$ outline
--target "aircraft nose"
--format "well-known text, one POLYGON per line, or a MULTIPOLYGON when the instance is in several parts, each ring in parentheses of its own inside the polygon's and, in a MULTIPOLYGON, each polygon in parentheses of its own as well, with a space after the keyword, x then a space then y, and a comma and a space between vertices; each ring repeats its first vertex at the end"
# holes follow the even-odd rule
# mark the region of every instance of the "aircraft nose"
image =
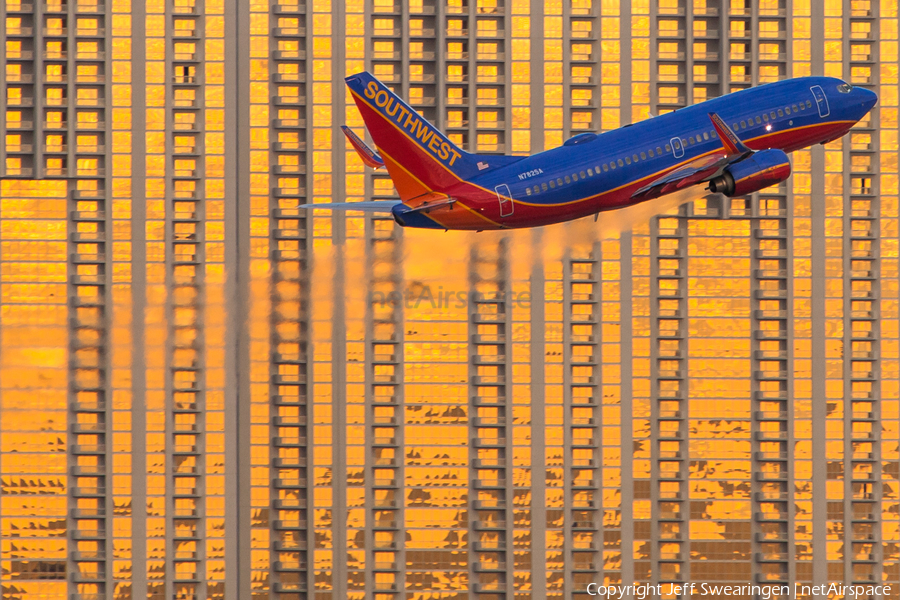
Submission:
POLYGON ((878 100, 877 95, 873 92, 864 88, 857 88, 861 96, 860 104, 863 110, 863 115, 867 114, 876 104, 878 100))

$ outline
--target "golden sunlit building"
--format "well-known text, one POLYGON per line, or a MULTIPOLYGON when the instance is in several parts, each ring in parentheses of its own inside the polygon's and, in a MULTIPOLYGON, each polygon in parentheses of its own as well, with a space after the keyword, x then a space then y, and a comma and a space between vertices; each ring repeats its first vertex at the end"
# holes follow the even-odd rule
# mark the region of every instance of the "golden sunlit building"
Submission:
POLYGON ((857 584, 900 582, 900 174, 898 170, 898 0, 144 0, 2 0, 0 162, 0 590, 4 600, 501 600, 585 600, 587 583, 857 584), (794 175, 783 185, 746 198, 703 197, 656 217, 631 220, 615 215, 537 230, 472 234, 403 230, 386 218, 301 211, 298 204, 395 197, 389 178, 364 168, 336 125, 364 128, 342 77, 369 69, 463 147, 481 152, 527 154, 556 146, 578 132, 608 130, 746 87, 795 76, 830 75, 877 91, 880 105, 844 139, 793 154, 794 175))

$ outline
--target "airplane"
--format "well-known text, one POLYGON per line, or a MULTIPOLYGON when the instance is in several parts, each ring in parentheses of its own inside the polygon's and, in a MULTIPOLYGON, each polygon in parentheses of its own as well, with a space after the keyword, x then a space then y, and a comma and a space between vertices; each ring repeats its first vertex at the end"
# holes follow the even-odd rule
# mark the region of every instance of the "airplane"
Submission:
POLYGON ((301 208, 387 212, 403 227, 477 231, 534 227, 568 221, 632 205, 703 183, 710 191, 731 197, 745 195, 785 181, 791 174, 790 152, 841 138, 876 105, 878 98, 873 92, 830 77, 801 77, 742 90, 600 134, 587 132, 570 137, 562 146, 529 156, 474 154, 464 151, 370 73, 361 71, 345 80, 378 151, 372 149, 348 127, 342 129, 364 163, 373 168, 386 168, 399 195, 399 200, 303 204, 301 208))

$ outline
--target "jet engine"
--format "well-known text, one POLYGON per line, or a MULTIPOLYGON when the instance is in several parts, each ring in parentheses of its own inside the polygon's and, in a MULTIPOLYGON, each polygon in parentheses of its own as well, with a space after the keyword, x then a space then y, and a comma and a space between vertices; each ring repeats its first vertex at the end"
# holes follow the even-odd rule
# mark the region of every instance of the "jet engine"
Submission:
POLYGON ((709 190, 714 193, 721 193, 729 197, 746 195, 784 181, 791 175, 791 164, 789 158, 782 150, 774 149, 769 149, 756 152, 740 162, 728 166, 721 175, 711 180, 709 186, 709 190))

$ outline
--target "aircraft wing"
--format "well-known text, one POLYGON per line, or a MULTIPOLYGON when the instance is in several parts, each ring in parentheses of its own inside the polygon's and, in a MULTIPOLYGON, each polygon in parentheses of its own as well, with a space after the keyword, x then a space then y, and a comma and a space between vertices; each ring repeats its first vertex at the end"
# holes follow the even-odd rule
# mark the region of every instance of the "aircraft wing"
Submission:
POLYGON ((736 135, 716 113, 708 113, 718 135, 723 143, 723 149, 715 153, 699 157, 676 169, 654 180, 632 194, 632 198, 640 201, 652 199, 676 191, 685 187, 706 181, 718 175, 720 171, 729 165, 741 161, 754 152, 746 147, 736 135))
POLYGON ((641 201, 651 199, 674 192, 685 187, 699 183, 715 175, 723 167, 731 163, 731 157, 722 153, 700 157, 667 174, 660 177, 633 193, 631 198, 641 201))
POLYGON ((370 201, 348 202, 305 204, 299 206, 299 208, 336 210, 346 211, 348 210, 374 213, 390 213, 395 205, 401 204, 400 200, 385 200, 381 201, 370 201))

